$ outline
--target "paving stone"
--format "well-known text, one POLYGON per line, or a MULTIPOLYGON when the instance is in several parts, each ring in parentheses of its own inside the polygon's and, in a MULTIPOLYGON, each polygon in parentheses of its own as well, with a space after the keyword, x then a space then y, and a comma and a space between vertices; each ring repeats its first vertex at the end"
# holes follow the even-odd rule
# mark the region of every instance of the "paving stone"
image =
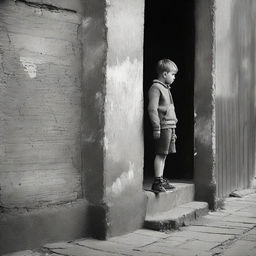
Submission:
MULTIPOLYGON (((245 207, 244 210, 249 211, 256 212, 256 205, 252 205, 245 207)), ((256 200, 256 199, 255 198, 255 200, 256 200)))
MULTIPOLYGON (((126 253, 125 256, 158 256, 159 254, 154 253, 156 252, 151 252, 139 250, 132 250, 134 251, 130 251, 127 255, 126 253)), ((173 254, 170 254, 168 251, 168 254, 163 253, 159 255, 164 255, 173 256, 173 254)))
MULTIPOLYGON (((235 237, 235 235, 225 234, 217 234, 207 233, 207 235, 204 233, 200 232, 196 232, 185 230, 183 231, 178 232, 174 235, 177 237, 182 237, 187 240, 197 240, 209 242, 215 242, 222 243, 235 237)), ((172 238, 170 237, 165 240, 169 240, 168 241, 172 238)))
POLYGON ((247 232, 247 234, 256 234, 256 226, 253 227, 255 228, 247 232))
POLYGON ((239 204, 240 205, 235 205, 231 204, 233 205, 228 204, 227 206, 226 203, 222 209, 225 213, 229 214, 232 213, 232 214, 237 211, 244 209, 244 206, 239 204))
POLYGON ((256 244, 256 234, 248 234, 239 239, 244 240, 251 241, 255 241, 256 244))
POLYGON ((23 251, 15 252, 13 253, 5 254, 2 256, 41 256, 45 255, 45 254, 37 252, 30 250, 25 250, 23 251))
MULTIPOLYGON (((146 247, 140 248, 140 249, 143 253, 144 251, 146 256, 146 253, 151 252, 151 253, 155 253, 155 255, 163 254, 166 255, 173 255, 172 252, 174 252, 173 248, 168 247, 164 246, 161 244, 153 244, 151 245, 146 247)), ((175 246, 177 246, 176 244, 175 246)))
POLYGON ((160 242, 151 244, 147 246, 138 249, 141 251, 145 252, 149 252, 153 253, 153 252, 157 255, 161 253, 162 254, 170 254, 171 250, 172 252, 174 248, 177 248, 177 246, 182 244, 185 242, 179 241, 170 241, 166 242, 162 241, 160 242))
POLYGON ((193 240, 189 241, 178 246, 180 248, 185 249, 189 249, 193 248, 193 250, 204 251, 208 251, 217 246, 218 246, 219 243, 217 242, 213 243, 215 242, 209 242, 196 240, 193 240))
POLYGON ((255 212, 249 211, 240 210, 235 212, 234 211, 233 215, 245 217, 251 218, 255 218, 256 216, 256 210, 255 212))
POLYGON ((248 206, 250 205, 255 206, 256 204, 254 197, 253 199, 251 198, 244 198, 242 199, 235 199, 237 200, 232 202, 230 201, 225 200, 227 201, 225 201, 224 206, 228 206, 233 207, 238 206, 236 207, 248 206))
POLYGON ((72 246, 65 248, 59 248, 53 249, 55 248, 50 249, 51 252, 62 255, 69 256, 87 256, 85 255, 92 256, 111 256, 111 255, 113 256, 113 253, 109 253, 101 250, 88 248, 83 246, 75 245, 72 244, 72 246))
POLYGON ((209 212, 209 216, 221 217, 230 215, 231 214, 223 211, 217 211, 215 212, 209 212))
POLYGON ((256 254, 256 244, 254 240, 254 242, 239 240, 232 244, 232 247, 228 248, 226 248, 223 252, 222 256, 255 256, 256 254))
POLYGON ((118 254, 118 255, 122 254, 126 254, 130 251, 134 249, 133 248, 131 245, 124 244, 120 244, 115 242, 107 241, 101 241, 90 239, 86 239, 84 240, 73 242, 73 243, 89 248, 99 250, 110 253, 118 254))
MULTIPOLYGON (((222 234, 236 235, 241 234, 244 232, 244 229, 232 228, 222 228, 216 227, 198 226, 190 226, 186 228, 186 231, 202 232, 205 233, 222 234)), ((184 229, 183 227, 182 229, 184 229)))
POLYGON ((43 247, 45 248, 52 249, 52 248, 54 249, 59 248, 63 249, 73 247, 73 245, 71 243, 67 242, 59 242, 55 243, 49 243, 44 245, 43 247))
POLYGON ((234 222, 238 222, 247 223, 256 224, 256 218, 242 217, 244 216, 231 215, 233 216, 227 216, 222 218, 223 221, 234 222))
POLYGON ((244 223, 238 222, 229 222, 223 221, 220 219, 216 219, 208 218, 208 216, 203 216, 203 217, 192 223, 191 224, 191 225, 198 226, 208 226, 212 227, 231 228, 240 228, 246 230, 253 227, 255 225, 253 224, 244 223))
POLYGON ((168 233, 164 232, 160 232, 152 230, 146 229, 140 229, 138 230, 137 230, 133 233, 147 236, 149 236, 163 238, 169 237, 171 235, 168 233))
POLYGON ((109 239, 109 241, 121 244, 125 244, 130 245, 134 247, 139 247, 144 246, 151 243, 158 241, 158 240, 162 238, 156 237, 152 237, 146 236, 136 233, 132 233, 125 235, 117 237, 116 237, 109 239))
POLYGON ((194 250, 193 248, 188 249, 176 248, 178 247, 173 248, 159 247, 156 246, 149 249, 152 251, 148 251, 147 248, 142 248, 142 251, 138 252, 133 252, 132 256, 143 256, 141 255, 148 256, 150 252, 151 254, 152 255, 157 256, 161 255, 176 256, 210 256, 212 255, 210 252, 194 250))
POLYGON ((189 240, 184 239, 182 240, 178 240, 172 239, 174 240, 168 239, 169 240, 163 239, 165 240, 162 240, 156 243, 146 246, 150 248, 152 246, 150 245, 154 245, 162 247, 173 248, 183 244, 187 242, 189 240))
MULTIPOLYGON (((188 238, 184 236, 180 235, 181 236, 177 235, 183 232, 181 231, 175 231, 177 232, 172 232, 172 235, 167 238, 163 239, 166 241, 179 241, 184 242, 189 240, 190 239, 191 239, 188 234, 188 238)), ((161 242, 160 240, 159 242, 161 242)))

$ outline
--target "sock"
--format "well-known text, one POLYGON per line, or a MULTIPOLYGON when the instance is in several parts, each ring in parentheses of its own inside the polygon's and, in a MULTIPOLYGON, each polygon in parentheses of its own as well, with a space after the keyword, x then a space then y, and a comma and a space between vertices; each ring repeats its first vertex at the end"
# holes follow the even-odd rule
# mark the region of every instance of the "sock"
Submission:
POLYGON ((155 181, 159 182, 160 181, 162 180, 162 177, 155 177, 155 181))

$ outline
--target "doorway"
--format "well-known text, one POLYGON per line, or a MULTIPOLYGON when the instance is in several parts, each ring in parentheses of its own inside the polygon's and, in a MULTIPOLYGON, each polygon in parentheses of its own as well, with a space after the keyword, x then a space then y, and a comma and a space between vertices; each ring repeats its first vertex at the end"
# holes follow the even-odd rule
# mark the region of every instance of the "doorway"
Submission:
POLYGON ((194 7, 194 0, 160 0, 158 1, 145 1, 145 15, 144 38, 144 73, 143 77, 144 95, 144 150, 145 154, 144 161, 144 179, 150 178, 154 176, 153 164, 154 158, 154 142, 152 138, 152 130, 147 111, 148 99, 148 90, 152 84, 152 80, 156 78, 155 66, 159 59, 167 58, 172 60, 177 64, 179 71, 176 76, 176 78, 171 90, 174 100, 175 108, 178 120, 176 132, 178 138, 176 144, 177 150, 177 154, 172 154, 167 157, 164 175, 170 179, 193 179, 194 139, 194 64, 195 42, 194 7))

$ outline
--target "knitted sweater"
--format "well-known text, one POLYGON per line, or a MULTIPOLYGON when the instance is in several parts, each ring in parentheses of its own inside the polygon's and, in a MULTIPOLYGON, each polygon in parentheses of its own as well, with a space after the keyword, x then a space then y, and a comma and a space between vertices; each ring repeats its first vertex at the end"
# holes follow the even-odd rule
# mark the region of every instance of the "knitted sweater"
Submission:
POLYGON ((148 111, 149 115, 152 125, 154 131, 158 131, 162 129, 176 128, 177 118, 175 112, 174 104, 170 90, 170 86, 167 85, 158 80, 153 80, 153 83, 149 90, 149 100, 148 111))

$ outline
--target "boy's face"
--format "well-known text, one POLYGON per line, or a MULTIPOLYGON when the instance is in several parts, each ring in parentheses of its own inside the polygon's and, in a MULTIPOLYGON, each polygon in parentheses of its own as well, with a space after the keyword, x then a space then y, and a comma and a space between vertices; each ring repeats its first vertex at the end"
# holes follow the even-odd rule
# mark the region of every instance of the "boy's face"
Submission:
POLYGON ((165 79, 165 83, 169 85, 173 83, 175 79, 176 72, 172 71, 168 71, 170 72, 164 72, 163 75, 165 79))

